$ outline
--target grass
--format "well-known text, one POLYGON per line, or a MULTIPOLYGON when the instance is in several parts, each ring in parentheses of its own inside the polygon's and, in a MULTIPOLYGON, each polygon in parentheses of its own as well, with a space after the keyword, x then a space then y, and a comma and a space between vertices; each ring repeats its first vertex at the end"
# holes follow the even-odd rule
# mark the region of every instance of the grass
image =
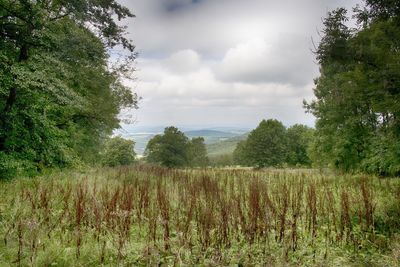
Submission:
POLYGON ((191 265, 214 266, 246 266, 250 265, 295 266, 395 266, 400 264, 400 179, 380 179, 376 177, 343 175, 339 176, 321 174, 315 171, 268 171, 210 169, 204 170, 172 170, 147 166, 133 166, 111 169, 93 169, 82 173, 67 172, 31 179, 24 178, 0 182, 0 266, 152 266, 156 265, 171 266, 191 265))
POLYGON ((243 135, 232 137, 225 140, 219 141, 218 142, 206 143, 206 145, 208 156, 212 158, 215 157, 232 154, 236 148, 239 142, 247 139, 248 134, 243 134, 243 135))

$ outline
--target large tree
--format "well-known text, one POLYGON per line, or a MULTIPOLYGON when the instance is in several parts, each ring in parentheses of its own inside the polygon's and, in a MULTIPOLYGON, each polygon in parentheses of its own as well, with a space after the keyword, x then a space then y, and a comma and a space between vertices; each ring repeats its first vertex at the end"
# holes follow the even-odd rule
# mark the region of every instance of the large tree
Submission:
POLYGON ((90 0, 58 1, 0 0, 0 163, 0 177, 18 168, 35 170, 48 166, 66 166, 81 160, 94 160, 101 142, 115 128, 119 126, 118 113, 123 108, 136 107, 136 97, 129 89, 122 85, 121 80, 128 70, 124 64, 110 69, 107 50, 119 45, 127 50, 126 62, 135 59, 134 47, 131 42, 124 37, 124 30, 115 20, 133 16, 130 11, 113 0, 99 1, 90 0))
POLYGON ((317 117, 313 154, 316 161, 324 165, 330 165, 344 171, 354 171, 361 170, 383 174, 400 174, 400 42, 400 1, 379 1, 367 0, 365 9, 358 9, 357 13, 359 28, 351 29, 346 26, 347 17, 345 9, 338 9, 329 13, 324 22, 325 27, 322 40, 316 52, 321 68, 321 75, 316 81, 315 95, 316 99, 310 103, 306 103, 307 109, 317 117))
POLYGON ((235 152, 234 153, 236 162, 240 164, 258 167, 265 167, 278 166, 284 163, 286 156, 286 129, 282 123, 273 119, 261 121, 257 128, 252 131, 245 142, 239 144, 235 152))
POLYGON ((238 142, 232 156, 233 158, 233 162, 236 164, 244 166, 250 166, 251 164, 249 161, 248 150, 249 152, 249 150, 246 144, 247 144, 247 141, 245 140, 241 140, 243 141, 238 142))
POLYGON ((314 129, 313 129, 301 124, 295 124, 287 129, 286 139, 287 141, 287 148, 286 146, 287 154, 286 163, 291 166, 311 166, 311 160, 308 154, 309 147, 313 139, 314 129))
POLYGON ((160 164, 167 167, 179 167, 188 166, 189 162, 189 156, 188 152, 189 140, 184 134, 175 127, 166 127, 163 134, 154 136, 148 143, 146 147, 145 154, 147 161, 160 164))
POLYGON ((188 144, 188 157, 189 165, 193 167, 205 167, 209 165, 209 160, 207 156, 207 150, 204 142, 204 138, 202 137, 195 137, 197 138, 192 138, 188 144))

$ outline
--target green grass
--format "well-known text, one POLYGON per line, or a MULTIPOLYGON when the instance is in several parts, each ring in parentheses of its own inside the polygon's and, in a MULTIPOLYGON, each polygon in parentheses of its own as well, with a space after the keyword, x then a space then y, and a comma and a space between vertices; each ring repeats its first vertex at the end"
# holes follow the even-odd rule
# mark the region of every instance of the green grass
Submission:
POLYGON ((209 157, 213 157, 218 156, 232 154, 236 148, 237 144, 241 141, 246 140, 247 136, 247 134, 246 134, 234 137, 221 141, 206 144, 207 151, 209 157))
POLYGON ((399 266, 400 249, 400 180, 361 176, 321 174, 311 170, 268 170, 264 171, 242 170, 169 170, 145 165, 112 169, 94 169, 83 172, 67 172, 30 179, 24 178, 0 182, 0 266, 153 266, 157 265, 246 266, 251 265, 284 266, 399 266))

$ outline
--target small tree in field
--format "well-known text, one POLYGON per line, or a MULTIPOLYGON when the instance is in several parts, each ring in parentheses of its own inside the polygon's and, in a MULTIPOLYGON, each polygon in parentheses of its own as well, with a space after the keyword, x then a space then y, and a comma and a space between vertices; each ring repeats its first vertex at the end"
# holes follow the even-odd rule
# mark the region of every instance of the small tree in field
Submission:
POLYGON ((103 165, 112 167, 122 165, 127 165, 132 164, 135 160, 136 153, 134 151, 134 147, 135 141, 125 139, 121 137, 113 137, 108 140, 105 145, 105 148, 102 160, 103 165))

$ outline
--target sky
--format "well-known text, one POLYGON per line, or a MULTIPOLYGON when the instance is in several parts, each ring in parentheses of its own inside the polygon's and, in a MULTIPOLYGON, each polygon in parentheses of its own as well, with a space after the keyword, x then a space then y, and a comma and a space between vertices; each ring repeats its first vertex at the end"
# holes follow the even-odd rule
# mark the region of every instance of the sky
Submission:
POLYGON ((318 75, 318 67, 313 52, 314 48, 313 43, 318 44, 322 27, 322 18, 326 16, 327 12, 338 7, 353 8, 358 1, 350 0, 119 0, 120 3, 130 8, 136 17, 123 22, 139 54, 136 64, 135 80, 129 82, 129 86, 142 98, 139 104, 139 109, 130 114, 135 121, 134 127, 169 125, 210 127, 223 126, 255 128, 262 119, 278 119, 288 126, 298 123, 314 126, 315 119, 312 115, 306 114, 303 108, 303 99, 310 101, 313 97, 314 80, 318 75))

